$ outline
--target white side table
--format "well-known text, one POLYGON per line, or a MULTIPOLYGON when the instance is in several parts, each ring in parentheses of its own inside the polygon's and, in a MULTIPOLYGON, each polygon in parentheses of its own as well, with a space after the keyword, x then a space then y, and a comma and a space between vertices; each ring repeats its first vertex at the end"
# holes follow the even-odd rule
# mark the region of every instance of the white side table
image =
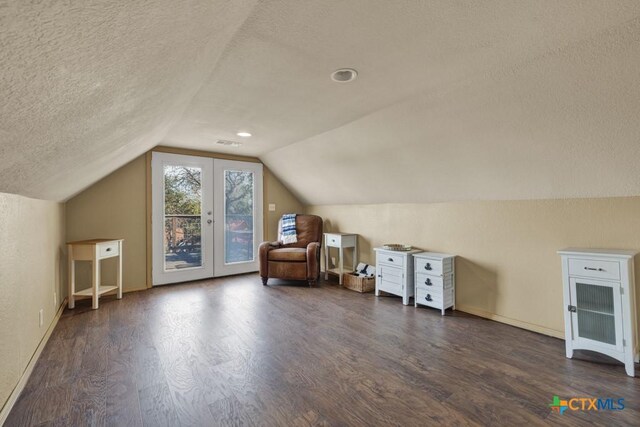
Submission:
POLYGON ((343 250, 346 248, 353 248, 353 271, 356 270, 358 257, 357 238, 358 234, 331 232, 333 233, 324 233, 325 272, 325 280, 328 280, 329 264, 329 248, 339 248, 339 269, 336 269, 339 275, 339 284, 342 285, 343 281, 343 250))
POLYGON ((91 240, 67 242, 68 249, 69 265, 69 290, 68 307, 72 310, 75 306, 75 297, 92 297, 92 309, 98 309, 99 305, 99 297, 106 293, 116 290, 118 299, 122 299, 122 249, 123 239, 95 239, 91 240), (92 282, 91 287, 80 291, 76 291, 75 276, 75 261, 92 261, 92 282), (108 286, 100 284, 100 261, 111 257, 118 257, 116 277, 116 284, 108 286))

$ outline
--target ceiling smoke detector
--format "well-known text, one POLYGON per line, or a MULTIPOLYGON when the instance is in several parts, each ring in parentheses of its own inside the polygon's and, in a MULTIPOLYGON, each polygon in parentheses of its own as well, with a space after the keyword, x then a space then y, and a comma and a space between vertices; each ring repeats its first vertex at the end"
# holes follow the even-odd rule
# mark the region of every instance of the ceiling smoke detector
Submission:
POLYGON ((341 83, 351 82, 356 79, 358 74, 355 69, 347 68, 343 68, 335 71, 331 74, 331 79, 336 82, 341 83))
POLYGON ((216 144, 233 147, 240 147, 242 144, 240 142, 225 140, 218 140, 216 143, 216 144))

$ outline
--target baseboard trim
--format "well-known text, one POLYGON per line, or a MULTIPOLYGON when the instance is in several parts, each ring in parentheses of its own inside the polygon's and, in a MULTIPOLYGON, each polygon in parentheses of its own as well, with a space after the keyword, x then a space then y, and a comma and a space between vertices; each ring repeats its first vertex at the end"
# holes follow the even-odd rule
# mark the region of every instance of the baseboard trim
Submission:
POLYGON ((557 338, 564 340, 564 332, 552 329, 538 325, 502 316, 469 306, 456 304, 456 310, 457 310, 474 315, 523 329, 557 338))
POLYGON ((4 425, 10 412, 18 399, 34 369, 35 365, 48 341, 64 310, 67 304, 67 298, 65 298, 60 306, 46 332, 37 347, 19 381, 11 393, 5 404, 0 411, 0 426, 4 425))

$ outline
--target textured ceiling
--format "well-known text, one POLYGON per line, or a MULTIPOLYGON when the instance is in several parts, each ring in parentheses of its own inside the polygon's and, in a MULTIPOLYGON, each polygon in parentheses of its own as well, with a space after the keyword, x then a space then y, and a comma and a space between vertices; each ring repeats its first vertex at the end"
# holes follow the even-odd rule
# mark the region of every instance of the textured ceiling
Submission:
POLYGON ((55 1, 0 0, 0 191, 56 200, 66 199, 159 143, 173 123, 177 120, 213 70, 228 43, 253 8, 255 1, 241 0, 187 0, 55 1))
POLYGON ((75 8, 67 6, 0 0, 0 156, 0 191, 63 200, 158 143, 169 145, 258 156, 306 203, 424 202, 445 200, 586 197, 640 194, 640 169, 633 166, 640 153, 640 1, 386 1, 194 1, 178 5, 170 1, 104 2, 75 8), (353 84, 335 84, 328 78, 332 70, 352 66, 361 73, 353 84), (215 145, 217 139, 235 139, 238 129, 255 134, 236 149, 215 145))

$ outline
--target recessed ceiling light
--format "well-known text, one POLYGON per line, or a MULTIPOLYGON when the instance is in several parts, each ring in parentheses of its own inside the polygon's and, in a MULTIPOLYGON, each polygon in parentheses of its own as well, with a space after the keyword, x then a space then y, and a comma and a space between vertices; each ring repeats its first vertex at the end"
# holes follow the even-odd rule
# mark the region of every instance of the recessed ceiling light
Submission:
POLYGON ((331 74, 331 79, 336 82, 340 83, 344 83, 354 81, 357 77, 358 73, 355 69, 347 68, 342 68, 344 69, 339 69, 335 71, 331 74))
POLYGON ((242 144, 240 142, 225 140, 218 140, 216 143, 220 145, 235 147, 240 147, 242 144))
POLYGON ((252 134, 248 132, 244 131, 239 131, 241 132, 237 132, 237 135, 244 138, 247 138, 252 136, 252 134))

